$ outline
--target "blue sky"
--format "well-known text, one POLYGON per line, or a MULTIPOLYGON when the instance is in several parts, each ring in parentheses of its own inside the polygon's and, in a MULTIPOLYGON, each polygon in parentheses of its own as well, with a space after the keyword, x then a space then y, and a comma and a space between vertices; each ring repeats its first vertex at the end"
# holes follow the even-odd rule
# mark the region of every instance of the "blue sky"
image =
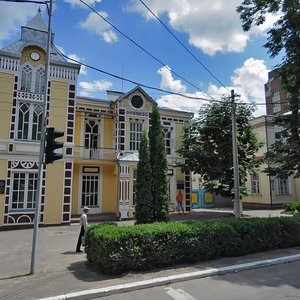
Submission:
MULTIPOLYGON (((219 100, 222 95, 229 95, 232 88, 241 95, 244 101, 264 103, 264 84, 267 80, 267 74, 280 60, 270 60, 266 49, 262 47, 267 37, 266 32, 274 22, 277 16, 268 16, 266 24, 247 33, 242 32, 240 19, 234 8, 242 2, 238 0, 217 0, 213 1, 201 0, 143 0, 146 5, 157 15, 194 55, 220 82, 210 75, 166 30, 156 19, 152 17, 139 0, 83 0, 125 34, 167 66, 165 67, 152 58, 123 36, 78 0, 56 0, 53 13, 52 28, 55 35, 55 44, 67 55, 87 64, 122 77, 150 86, 202 98, 207 94, 219 100), (192 86, 172 73, 170 69, 194 85, 192 86)), ((0 2, 0 47, 4 47, 20 37, 20 26, 25 25, 37 12, 39 4, 32 4, 0 2)), ((83 67, 78 82, 78 94, 105 99, 107 90, 128 91, 135 85, 83 67)), ((192 100, 151 90, 145 89, 161 106, 196 112, 205 101, 199 100, 192 100)), ((264 106, 259 105, 256 115, 265 114, 264 106)), ((47 22, 47 15, 42 4, 43 19, 47 22)))

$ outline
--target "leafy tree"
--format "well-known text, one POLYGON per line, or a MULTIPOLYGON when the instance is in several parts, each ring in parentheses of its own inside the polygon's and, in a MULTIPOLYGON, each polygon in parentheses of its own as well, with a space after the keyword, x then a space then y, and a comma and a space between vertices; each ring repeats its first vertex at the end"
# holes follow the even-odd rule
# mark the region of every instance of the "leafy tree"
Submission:
POLYGON ((135 213, 136 223, 151 223, 153 220, 153 202, 151 184, 149 184, 149 180, 151 177, 150 152, 149 154, 148 139, 146 134, 144 130, 141 137, 141 141, 139 151, 139 161, 137 167, 136 193, 135 213))
POLYGON ((274 25, 272 29, 268 31, 268 39, 266 44, 264 45, 272 58, 283 54, 282 62, 277 67, 277 74, 281 78, 283 89, 287 92, 290 112, 289 114, 282 115, 275 118, 275 123, 284 127, 282 134, 283 140, 272 145, 270 150, 267 155, 270 161, 276 164, 276 167, 272 167, 267 170, 270 175, 285 176, 294 174, 296 178, 300 176, 300 135, 300 118, 299 114, 300 102, 300 4, 299 0, 244 0, 241 5, 236 8, 241 17, 243 30, 248 31, 254 25, 260 25, 264 23, 266 18, 267 13, 275 14, 280 12, 281 16, 274 25))
MULTIPOLYGON (((233 175, 233 170, 231 116, 231 102, 227 100, 220 103, 215 102, 204 106, 200 108, 198 117, 190 121, 184 128, 183 144, 179 151, 180 155, 186 158, 183 167, 184 171, 191 171, 200 174, 204 180, 204 187, 211 192, 227 197, 233 198, 232 190, 234 186, 233 175)), ((256 153, 262 145, 256 136, 250 122, 252 115, 253 109, 246 105, 238 105, 236 111, 237 131, 238 153, 240 178, 241 194, 246 194, 245 184, 247 177, 247 172, 253 171, 258 167, 260 163, 256 158, 256 153)))
POLYGON ((168 181, 167 173, 168 167, 166 155, 165 144, 163 131, 160 119, 160 115, 158 109, 155 104, 152 109, 150 129, 149 130, 149 137, 150 159, 152 175, 151 178, 152 187, 153 207, 154 217, 153 221, 167 221, 169 217, 169 204, 168 181))

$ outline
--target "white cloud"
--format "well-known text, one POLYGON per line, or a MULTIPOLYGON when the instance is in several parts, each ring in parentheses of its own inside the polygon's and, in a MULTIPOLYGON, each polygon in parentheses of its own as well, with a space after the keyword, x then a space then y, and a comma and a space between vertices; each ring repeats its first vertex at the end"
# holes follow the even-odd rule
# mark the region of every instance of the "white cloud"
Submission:
MULTIPOLYGON (((263 60, 259 60, 252 58, 248 58, 241 67, 234 70, 234 74, 231 78, 232 85, 227 87, 219 87, 213 84, 208 85, 207 94, 217 100, 230 95, 230 91, 234 88, 235 93, 240 95, 241 101, 248 103, 265 103, 264 85, 267 80, 268 74, 268 70, 263 60)), ((202 104, 207 102, 203 100, 197 100, 189 99, 174 95, 166 95, 161 97, 157 101, 160 106, 168 107, 173 109, 189 111, 196 113, 202 104)), ((176 86, 183 86, 180 80, 174 80, 171 75, 169 70, 162 68, 164 72, 158 72, 162 77, 162 82, 164 81, 169 83, 169 87, 171 90, 172 83, 176 82, 176 86)), ((266 112, 265 105, 258 105, 254 114, 256 116, 264 115, 266 112)), ((193 94, 185 93, 186 90, 178 91, 172 88, 172 91, 179 92, 192 97, 203 98, 203 94, 199 92, 193 94)))
MULTIPOLYGON (((240 98, 243 102, 252 103, 265 103, 265 98, 264 85, 267 81, 268 77, 268 70, 263 60, 258 60, 253 58, 249 58, 244 62, 243 66, 234 70, 234 74, 231 78, 232 86, 226 88, 222 87, 218 87, 210 83, 208 90, 208 94, 215 96, 213 97, 220 96, 218 97, 229 95, 229 91, 232 89, 241 96, 240 98)), ((255 112, 255 116, 266 114, 265 105, 258 105, 255 112)))
POLYGON ((263 84, 267 81, 268 77, 268 70, 266 66, 264 61, 252 58, 246 60, 241 68, 237 68, 234 72, 234 75, 230 78, 234 86, 241 87, 244 89, 246 95, 248 95, 255 99, 259 99, 264 98, 264 91, 263 84))
MULTIPOLYGON (((63 1, 69 4, 73 7, 78 6, 86 8, 88 8, 88 7, 78 0, 65 0, 63 1)), ((84 2, 93 7, 94 6, 98 3, 100 3, 103 1, 101 0, 85 0, 84 2)))
MULTIPOLYGON (((7 39, 13 34, 20 32, 20 26, 27 24, 28 20, 36 15, 38 11, 38 5, 34 5, 25 3, 17 3, 19 4, 14 3, 0 2, 0 41, 7 39), (16 10, 16 6, 18 7, 16 10)), ((41 5, 41 9, 44 10, 44 6, 41 5)))
MULTIPOLYGON (((208 102, 200 99, 191 99, 176 95, 164 95, 160 97, 160 98, 156 100, 159 106, 174 109, 179 111, 183 111, 192 112, 196 114, 204 103, 208 102)), ((184 95, 197 98, 204 98, 202 93, 201 92, 197 92, 193 94, 187 93, 183 93, 184 95)))
MULTIPOLYGON (((203 50, 203 52, 209 55, 213 55, 219 52, 241 52, 245 49, 250 33, 243 32, 239 15, 236 11, 236 7, 242 2, 239 0, 216 0, 212 1, 202 0, 148 0, 147 4, 154 13, 159 16, 163 14, 167 14, 169 19, 169 23, 175 30, 187 33, 189 37, 190 44, 203 50)), ((154 18, 145 7, 136 1, 132 1, 129 10, 138 12, 145 16, 148 20, 154 18)), ((273 18, 267 18, 267 22, 259 29, 251 33, 261 34, 271 27, 273 18)))
POLYGON ((180 80, 175 80, 172 75, 171 70, 171 68, 167 66, 161 68, 156 72, 161 75, 161 82, 160 87, 164 89, 167 89, 173 92, 185 92, 187 88, 182 83, 180 80))
MULTIPOLYGON (((80 62, 84 61, 84 58, 80 58, 78 55, 74 54, 66 54, 66 53, 63 47, 59 46, 56 46, 61 53, 69 57, 70 58, 72 58, 68 61, 72 63, 77 63, 72 60, 73 59, 79 62, 80 62)), ((80 71, 80 75, 87 75, 87 70, 85 66, 81 65, 80 71)))
POLYGON ((108 90, 109 89, 112 87, 112 83, 108 81, 102 80, 95 80, 91 82, 79 82, 79 86, 82 90, 78 91, 81 96, 90 96, 94 93, 95 93, 108 90))
MULTIPOLYGON (((111 26, 99 17, 96 13, 92 12, 88 16, 86 20, 80 23, 80 27, 98 35, 103 38, 104 41, 108 43, 113 43, 117 41, 118 39, 117 35, 111 30, 111 26)), ((101 11, 97 12, 104 17, 106 19, 108 18, 108 14, 105 12, 101 11)))
MULTIPOLYGON (((80 62, 84 61, 84 58, 81 58, 79 57, 75 54, 69 54, 68 57, 70 57, 70 58, 80 62)), ((80 75, 87 75, 87 70, 85 66, 81 65, 80 71, 80 75)), ((74 64, 74 61, 70 61, 73 62, 74 64)))

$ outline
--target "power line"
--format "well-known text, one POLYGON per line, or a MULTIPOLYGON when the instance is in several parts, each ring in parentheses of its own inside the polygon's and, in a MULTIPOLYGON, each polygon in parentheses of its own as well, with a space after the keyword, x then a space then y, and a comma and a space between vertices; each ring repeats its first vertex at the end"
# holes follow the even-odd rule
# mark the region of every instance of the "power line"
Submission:
POLYGON ((46 5, 50 3, 50 1, 44 1, 28 0, 0 0, 2 2, 11 2, 26 3, 41 4, 46 4, 46 5))
POLYGON ((102 73, 120 80, 124 80, 125 81, 133 84, 139 86, 152 90, 154 90, 167 94, 175 95, 190 99, 197 100, 201 100, 211 102, 223 102, 220 100, 210 99, 199 97, 192 96, 188 96, 188 95, 170 91, 148 85, 123 77, 103 70, 81 62, 75 59, 71 58, 59 51, 62 56, 66 58, 66 59, 82 65, 86 67, 96 71, 102 73))
POLYGON ((82 0, 79 0, 81 3, 85 5, 96 14, 104 21, 112 27, 119 33, 127 39, 144 52, 148 55, 155 60, 164 67, 166 68, 173 74, 184 81, 185 82, 189 84, 199 91, 205 96, 207 96, 214 100, 214 98, 208 95, 197 86, 192 83, 188 80, 174 71, 166 64, 159 59, 153 55, 143 47, 136 42, 126 34, 124 33, 108 20, 100 14, 92 7, 87 3, 82 0))
POLYGON ((230 91, 212 72, 191 52, 180 40, 164 23, 142 0, 139 0, 146 8, 159 22, 175 39, 195 60, 210 74, 213 78, 225 88, 229 91, 230 91))

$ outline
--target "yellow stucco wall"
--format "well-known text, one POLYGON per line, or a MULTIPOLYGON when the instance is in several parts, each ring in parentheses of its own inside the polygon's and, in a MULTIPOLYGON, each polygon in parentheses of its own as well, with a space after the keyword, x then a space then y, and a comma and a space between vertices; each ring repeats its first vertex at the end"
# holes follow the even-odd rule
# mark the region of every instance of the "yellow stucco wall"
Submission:
POLYGON ((36 67, 40 65, 45 66, 46 54, 44 50, 43 49, 36 46, 28 46, 23 49, 21 60, 21 65, 25 63, 25 62, 29 62, 33 67, 36 67), (32 51, 38 52, 40 55, 40 59, 37 61, 32 60, 30 56, 31 52, 34 52, 32 51))
POLYGON ((53 81, 51 82, 50 111, 49 126, 53 126, 56 130, 60 130, 65 131, 66 125, 67 108, 68 90, 68 84, 64 82, 53 81))
POLYGON ((80 171, 80 165, 78 164, 74 164, 73 171, 73 175, 72 192, 72 205, 71 214, 77 214, 78 207, 78 203, 79 179, 80 174, 79 169, 80 171))
POLYGON ((175 147, 177 151, 181 146, 182 144, 182 140, 183 132, 184 124, 178 123, 176 123, 176 145, 175 147))
POLYGON ((10 120, 12 104, 13 91, 14 83, 14 76, 10 74, 5 74, 1 72, 0 73, 0 118, 1 122, 0 131, 0 139, 9 139, 10 124, 10 120))
POLYGON ((107 165, 103 166, 103 174, 101 174, 103 177, 103 184, 102 189, 103 187, 102 198, 102 212, 105 213, 115 213, 117 210, 117 183, 116 185, 117 179, 117 169, 116 165, 107 165))
POLYGON ((103 147, 106 148, 113 148, 114 144, 114 136, 115 124, 115 120, 112 118, 106 118, 108 119, 104 119, 104 136, 103 147))
MULTIPOLYGON (((58 161, 51 164, 47 165, 46 196, 44 223, 47 224, 57 224, 61 223, 62 219, 62 203, 64 180, 64 161, 58 161)), ((65 135, 58 140, 65 142, 66 134, 66 122, 67 110, 68 88, 68 84, 64 82, 52 81, 51 84, 50 107, 50 115, 48 127, 53 127, 57 130, 65 132, 65 135)))
POLYGON ((62 220, 62 199, 63 195, 64 177, 64 165, 63 161, 59 161, 52 164, 47 165, 46 178, 45 203, 45 207, 44 224, 60 224, 62 220))
MULTIPOLYGON (((0 180, 5 180, 5 187, 6 185, 7 167, 7 160, 1 159, 0 162, 0 180)), ((1 215, 0 221, 0 225, 4 224, 3 223, 4 206, 5 202, 5 192, 4 194, 0 194, 0 217, 1 215)))

